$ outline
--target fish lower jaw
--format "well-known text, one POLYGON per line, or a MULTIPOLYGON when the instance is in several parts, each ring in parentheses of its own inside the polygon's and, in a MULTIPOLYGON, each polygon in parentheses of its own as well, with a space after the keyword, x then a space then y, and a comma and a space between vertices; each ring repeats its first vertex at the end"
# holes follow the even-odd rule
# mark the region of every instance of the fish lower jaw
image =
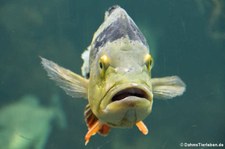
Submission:
POLYGON ((136 122, 140 121, 144 119, 150 114, 152 107, 152 102, 149 101, 145 99, 133 96, 130 96, 123 99, 124 100, 115 101, 107 105, 105 109, 102 112, 100 119, 112 127, 131 127, 136 124, 136 122))

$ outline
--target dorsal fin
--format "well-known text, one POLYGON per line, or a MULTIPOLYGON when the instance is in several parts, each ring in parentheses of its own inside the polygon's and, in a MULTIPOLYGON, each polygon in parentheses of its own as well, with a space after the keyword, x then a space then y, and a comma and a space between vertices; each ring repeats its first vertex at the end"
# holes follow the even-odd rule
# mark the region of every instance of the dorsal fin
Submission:
POLYGON ((110 130, 110 127, 106 124, 103 123, 98 120, 98 119, 93 113, 90 108, 89 104, 88 104, 85 109, 85 110, 84 114, 86 123, 88 128, 88 131, 85 137, 86 143, 84 144, 87 144, 88 143, 91 136, 96 134, 98 132, 100 135, 107 136, 110 130))

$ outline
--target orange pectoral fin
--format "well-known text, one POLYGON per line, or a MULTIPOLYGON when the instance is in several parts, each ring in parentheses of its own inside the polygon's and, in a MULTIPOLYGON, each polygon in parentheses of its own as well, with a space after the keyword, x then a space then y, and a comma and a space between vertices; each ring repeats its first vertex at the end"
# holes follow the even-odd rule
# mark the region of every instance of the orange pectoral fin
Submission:
POLYGON ((136 123, 136 125, 141 132, 145 135, 149 134, 148 133, 148 129, 145 124, 141 121, 140 121, 136 123))

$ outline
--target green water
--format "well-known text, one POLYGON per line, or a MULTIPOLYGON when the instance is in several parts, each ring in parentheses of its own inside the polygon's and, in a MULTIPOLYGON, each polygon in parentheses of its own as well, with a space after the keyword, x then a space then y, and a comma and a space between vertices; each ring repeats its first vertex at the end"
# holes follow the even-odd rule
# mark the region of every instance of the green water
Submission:
POLYGON ((0 145, 0 149, 9 149, 7 142, 16 144, 13 149, 42 149, 78 149, 82 148, 97 149, 167 149, 186 148, 179 145, 182 143, 221 143, 225 144, 225 17, 225 2, 221 0, 147 0, 139 1, 123 0, 119 1, 81 0, 53 0, 37 1, 23 0, 0 0, 0 7, 0 134, 0 145), (157 77, 176 75, 180 76, 188 86, 184 95, 167 101, 154 100, 153 111, 144 121, 149 129, 149 133, 146 137, 140 133, 136 127, 129 129, 112 129, 107 137, 95 135, 85 148, 84 143, 84 137, 87 131, 83 116, 83 110, 88 101, 81 99, 74 99, 66 94, 49 79, 40 64, 40 56, 50 59, 67 68, 79 74, 82 63, 80 56, 83 50, 90 44, 93 34, 102 22, 106 10, 115 3, 124 8, 133 19, 145 35, 149 44, 155 60, 152 76, 157 77), (27 102, 24 107, 18 104, 25 95, 34 95, 29 97, 33 102, 27 102), (19 148, 19 144, 25 144, 29 144, 19 148), (37 143, 44 146, 38 147, 37 143))

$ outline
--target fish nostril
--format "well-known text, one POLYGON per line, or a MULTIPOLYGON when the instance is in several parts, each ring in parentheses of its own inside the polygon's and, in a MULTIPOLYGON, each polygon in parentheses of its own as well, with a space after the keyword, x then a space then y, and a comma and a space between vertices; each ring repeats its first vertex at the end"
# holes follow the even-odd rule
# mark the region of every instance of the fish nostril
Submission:
POLYGON ((134 71, 135 69, 131 67, 129 68, 123 68, 122 71, 126 73, 129 73, 134 71))
POLYGON ((127 72, 132 72, 133 71, 133 67, 132 69, 131 67, 127 69, 127 72))

